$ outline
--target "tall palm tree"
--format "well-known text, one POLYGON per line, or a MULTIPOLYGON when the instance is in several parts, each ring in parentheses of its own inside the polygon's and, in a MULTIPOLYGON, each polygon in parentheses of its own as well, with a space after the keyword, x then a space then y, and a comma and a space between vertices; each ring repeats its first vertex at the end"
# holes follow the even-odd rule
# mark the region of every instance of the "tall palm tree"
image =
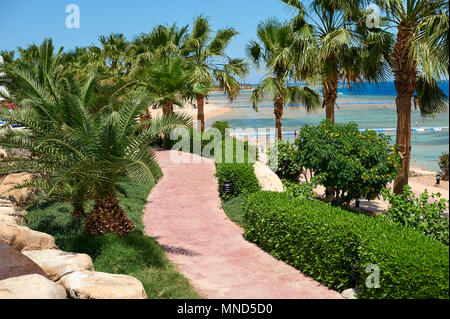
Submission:
POLYGON ((323 106, 326 110, 326 118, 333 122, 335 121, 335 108, 338 92, 339 81, 343 81, 349 85, 364 81, 379 82, 387 79, 388 71, 388 64, 387 59, 391 42, 391 38, 389 34, 380 30, 369 31, 365 26, 365 14, 361 7, 365 1, 357 0, 313 0, 310 5, 310 10, 306 10, 300 0, 281 0, 286 4, 298 11, 297 16, 290 22, 294 36, 292 48, 294 52, 293 54, 298 73, 312 80, 316 80, 321 83, 323 94, 323 106))
POLYGON ((219 88, 227 94, 231 101, 238 96, 241 86, 237 78, 244 78, 248 73, 248 68, 246 63, 241 59, 233 59, 227 56, 226 49, 233 37, 239 33, 232 28, 219 29, 213 38, 211 32, 211 28, 207 19, 202 16, 200 16, 195 19, 192 32, 186 38, 183 42, 180 52, 193 67, 191 82, 202 88, 196 95, 198 114, 197 119, 200 123, 200 130, 205 131, 204 99, 208 92, 210 92, 215 81, 219 84, 219 88), (206 92, 202 92, 206 88, 210 88, 206 92))
POLYGON ((284 111, 285 105, 296 106, 303 103, 308 111, 319 107, 320 99, 317 93, 307 87, 300 87, 296 85, 290 85, 289 81, 296 81, 296 68, 292 60, 291 49, 293 38, 289 23, 282 23, 273 19, 269 19, 259 24, 257 30, 259 42, 255 41, 251 41, 248 46, 248 54, 253 61, 258 67, 263 61, 265 67, 268 71, 258 88, 254 90, 252 95, 253 107, 256 108, 259 103, 264 97, 266 93, 270 93, 273 99, 276 122, 277 135, 278 139, 282 140, 282 118, 284 111))
POLYGON ((439 0, 381 0, 375 2, 387 12, 387 19, 397 30, 397 38, 392 50, 391 63, 392 71, 395 77, 395 84, 397 92, 396 104, 397 108, 397 140, 402 165, 399 178, 394 182, 394 192, 398 194, 403 193, 404 187, 408 182, 411 154, 411 112, 413 98, 415 106, 419 107, 422 115, 433 115, 440 111, 448 109, 448 96, 438 87, 437 82, 443 78, 448 78, 449 53, 448 36, 449 17, 448 12, 449 5, 447 1, 439 0))

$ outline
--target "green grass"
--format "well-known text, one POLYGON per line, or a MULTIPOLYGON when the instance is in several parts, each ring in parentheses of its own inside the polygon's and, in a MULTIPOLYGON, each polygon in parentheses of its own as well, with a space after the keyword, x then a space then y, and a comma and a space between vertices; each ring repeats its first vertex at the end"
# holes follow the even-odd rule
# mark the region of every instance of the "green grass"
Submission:
POLYGON ((234 222, 242 227, 244 227, 243 222, 243 210, 242 206, 245 199, 245 197, 241 196, 239 197, 233 198, 227 201, 223 201, 222 208, 230 220, 234 222))
POLYGON ((27 219, 29 228, 48 233, 54 236, 57 244, 64 251, 80 253, 85 253, 91 256, 96 271, 130 275, 140 280, 144 286, 149 299, 194 299, 201 298, 183 275, 178 272, 166 257, 162 248, 155 240, 146 236, 144 232, 144 226, 142 220, 143 211, 150 189, 141 187, 131 182, 123 182, 121 186, 120 202, 122 207, 137 226, 133 233, 122 237, 112 234, 100 236, 93 236, 82 233, 83 219, 72 217, 72 208, 70 204, 55 202, 37 206, 28 207, 27 219))

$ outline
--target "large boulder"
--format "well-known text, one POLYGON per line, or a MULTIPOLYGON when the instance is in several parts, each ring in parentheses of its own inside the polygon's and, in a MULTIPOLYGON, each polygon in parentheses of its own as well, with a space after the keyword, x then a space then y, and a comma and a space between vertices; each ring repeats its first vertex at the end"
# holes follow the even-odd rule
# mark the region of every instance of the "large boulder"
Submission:
POLYGON ((17 204, 21 204, 27 201, 31 197, 32 193, 31 189, 23 188, 25 189, 20 189, 10 190, 14 187, 18 185, 32 180, 33 176, 27 173, 18 173, 16 174, 11 174, 5 177, 4 178, 2 183, 0 186, 0 196, 8 198, 17 204))
POLYGON ((29 258, 39 266, 47 275, 51 280, 56 281, 64 276, 77 271, 93 271, 94 269, 91 257, 89 255, 65 252, 60 250, 50 249, 52 250, 46 250, 24 251, 23 254, 29 258))
POLYGON ((3 159, 7 158, 8 156, 7 152, 3 149, 0 148, 0 160, 3 159))
POLYGON ((80 272, 75 272, 61 278, 59 282, 66 290, 70 298, 77 299, 146 299, 146 293, 141 282, 135 278, 130 276, 97 272, 82 271, 80 272))
POLYGON ((12 206, 1 206, 0 204, 0 222, 12 224, 23 223, 26 221, 24 212, 20 211, 18 211, 12 206))
POLYGON ((35 231, 23 226, 16 225, 4 223, 0 223, 0 241, 4 242, 11 247, 19 251, 39 250, 52 249, 58 249, 55 243, 55 239, 51 236, 45 233, 35 231))
POLYGON ((15 174, 11 174, 6 176, 2 184, 5 185, 12 185, 11 187, 15 186, 22 183, 29 181, 32 179, 32 175, 27 173, 17 173, 15 174))
POLYGON ((67 299, 67 294, 64 288, 48 279, 40 275, 34 274, 5 279, 0 281, 0 299, 67 299))
POLYGON ((254 171, 256 176, 263 191, 284 192, 282 181, 280 179, 268 166, 261 162, 257 161, 254 165, 254 171))

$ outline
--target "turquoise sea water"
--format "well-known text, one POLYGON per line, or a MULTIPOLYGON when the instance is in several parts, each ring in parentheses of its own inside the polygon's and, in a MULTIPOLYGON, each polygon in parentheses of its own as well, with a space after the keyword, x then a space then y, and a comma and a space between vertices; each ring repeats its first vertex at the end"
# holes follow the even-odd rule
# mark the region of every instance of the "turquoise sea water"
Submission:
MULTIPOLYGON (((395 96, 386 94, 392 93, 390 86, 390 90, 380 90, 375 92, 371 88, 370 92, 352 91, 341 88, 335 115, 337 123, 356 122, 360 129, 397 128, 397 118, 395 104, 395 96)), ((217 120, 227 120, 233 128, 273 128, 275 123, 273 108, 269 99, 262 102, 258 112, 246 106, 250 106, 250 92, 243 92, 231 105, 226 99, 224 95, 216 94, 210 97, 210 104, 225 106, 234 106, 227 114, 208 120, 207 125, 217 120)), ((412 134, 412 161, 416 160, 420 166, 426 165, 428 169, 438 170, 437 160, 441 154, 449 151, 449 133, 447 129, 441 132, 418 132, 412 134)), ((302 107, 295 109, 286 109, 283 120, 283 132, 290 132, 298 131, 304 124, 317 124, 325 118, 325 111, 321 110, 308 114, 302 107)), ((419 110, 413 110, 412 127, 449 127, 449 111, 437 115, 433 118, 422 118, 419 110)), ((395 144, 395 133, 389 133, 393 142, 395 144)), ((294 136, 285 136, 284 140, 292 140, 294 136)))

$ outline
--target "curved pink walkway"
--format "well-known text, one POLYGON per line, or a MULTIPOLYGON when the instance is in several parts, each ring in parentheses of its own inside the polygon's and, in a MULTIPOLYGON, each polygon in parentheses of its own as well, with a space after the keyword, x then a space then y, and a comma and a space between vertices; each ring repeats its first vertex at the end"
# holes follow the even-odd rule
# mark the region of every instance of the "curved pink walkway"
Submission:
MULTIPOLYGON (((164 248, 168 257, 185 276, 203 297, 214 299, 302 299, 340 298, 339 294, 323 286, 292 267, 276 259, 259 248, 243 239, 243 230, 228 219, 221 208, 215 171, 214 162, 189 154, 184 154, 192 159, 201 160, 203 163, 175 164, 171 161, 170 151, 157 151, 158 161, 164 173, 164 177, 150 194, 145 211, 144 220, 147 234, 157 240, 164 248)), ((183 153, 173 153, 178 156, 183 153)))

